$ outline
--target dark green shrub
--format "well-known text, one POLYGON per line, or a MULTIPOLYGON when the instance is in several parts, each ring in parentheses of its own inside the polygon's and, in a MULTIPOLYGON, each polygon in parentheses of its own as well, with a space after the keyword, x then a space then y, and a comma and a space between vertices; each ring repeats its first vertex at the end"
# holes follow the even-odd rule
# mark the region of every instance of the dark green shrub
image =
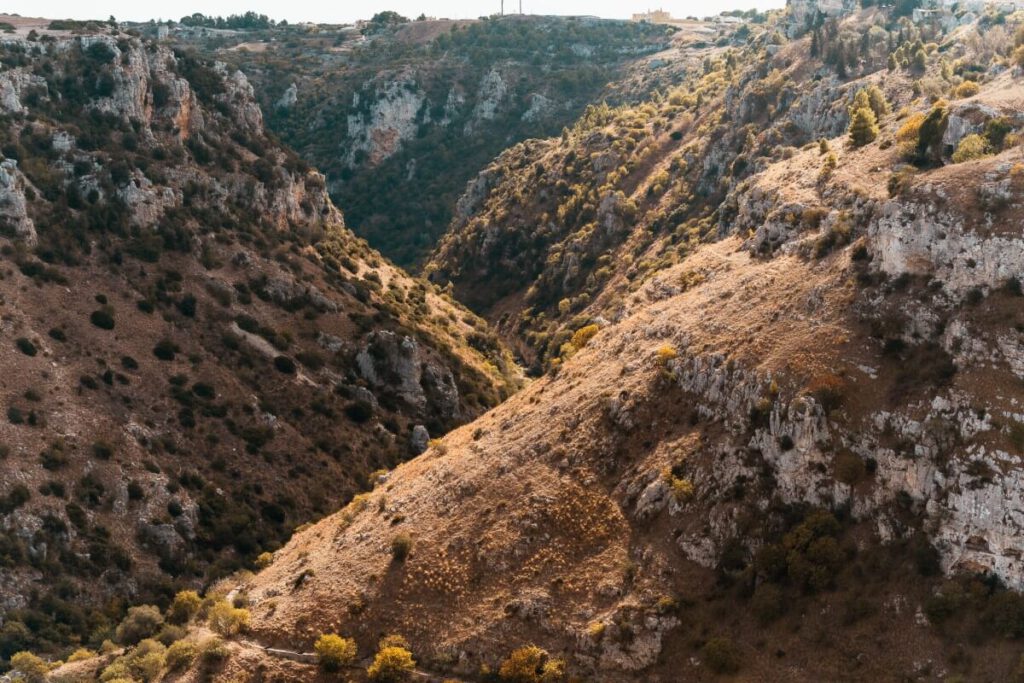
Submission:
POLYGON ((403 562, 408 556, 411 551, 413 544, 412 538, 408 534, 400 533, 392 538, 391 545, 391 551, 393 559, 397 562, 403 562))
POLYGON ((279 355, 274 358, 274 367, 280 372, 287 374, 294 374, 296 371, 296 364, 289 356, 279 355))
POLYGON ((37 355, 38 350, 34 343, 25 337, 19 337, 15 342, 17 348, 24 354, 31 357, 37 355))
POLYGON ((111 310, 107 307, 94 311, 90 316, 90 322, 95 326, 101 329, 108 330, 113 330, 115 323, 111 310))
POLYGON ((738 648, 730 639, 723 637, 711 638, 702 649, 705 665, 713 672, 719 674, 734 674, 740 670, 741 662, 741 654, 738 648))
POLYGON ((150 605, 143 605, 129 608, 127 615, 118 626, 115 633, 115 640, 119 643, 126 645, 133 645, 146 638, 151 637, 157 633, 164 624, 163 616, 157 607, 150 605))
POLYGON ((153 349, 153 353, 159 360, 166 361, 170 361, 174 360, 176 354, 181 351, 179 346, 170 340, 164 339, 159 342, 153 349))

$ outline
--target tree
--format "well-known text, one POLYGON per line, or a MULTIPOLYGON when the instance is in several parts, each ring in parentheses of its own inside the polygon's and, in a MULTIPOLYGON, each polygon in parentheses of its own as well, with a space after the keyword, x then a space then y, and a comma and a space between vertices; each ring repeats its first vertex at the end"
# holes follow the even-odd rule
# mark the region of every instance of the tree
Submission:
POLYGON ((881 119, 885 116, 889 114, 891 110, 883 91, 877 85, 872 85, 865 89, 869 104, 877 119, 881 119))
POLYGON ((858 108, 853 112, 850 125, 848 131, 850 139, 853 145, 859 147, 867 144, 875 140, 879 132, 879 129, 875 115, 871 108, 868 106, 858 108))
POLYGON ((927 56, 923 47, 920 47, 913 53, 912 64, 913 69, 918 72, 924 72, 927 66, 927 56))
POLYGON ((940 100, 934 104, 932 109, 920 124, 916 150, 917 163, 941 163, 943 150, 942 139, 948 123, 948 113, 947 104, 944 100, 940 100))

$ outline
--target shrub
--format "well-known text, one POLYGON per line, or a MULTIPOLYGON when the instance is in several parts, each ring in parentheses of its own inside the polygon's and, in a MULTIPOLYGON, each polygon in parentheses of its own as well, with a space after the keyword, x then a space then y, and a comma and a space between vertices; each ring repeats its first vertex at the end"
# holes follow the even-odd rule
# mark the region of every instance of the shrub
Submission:
POLYGON ((660 347, 657 352, 657 357, 659 365, 666 365, 669 361, 678 357, 678 353, 672 345, 667 344, 660 347))
POLYGON ((157 607, 150 605, 143 605, 130 608, 126 616, 118 626, 115 632, 115 641, 125 645, 132 645, 152 636, 163 626, 164 620, 162 615, 157 607))
POLYGON ((314 645, 314 649, 317 654, 320 666, 328 671, 337 671, 343 666, 351 664, 357 657, 357 648, 354 639, 342 637, 336 634, 324 634, 319 637, 314 645))
POLYGON ((28 339, 20 336, 15 342, 17 348, 24 354, 31 357, 36 355, 38 350, 34 343, 28 339))
POLYGON ((345 411, 346 415, 353 421, 359 423, 364 423, 373 417, 374 412, 373 405, 368 401, 360 399, 346 406, 345 411))
POLYGON ((153 349, 153 353, 159 360, 166 361, 170 361, 174 360, 176 353, 180 352, 180 348, 175 343, 168 339, 164 339, 157 343, 153 349))
POLYGON ((861 458, 851 451, 846 449, 842 449, 835 456, 832 463, 834 476, 838 481, 852 486, 862 480, 866 473, 866 467, 864 462, 861 458))
POLYGON ((20 674, 22 679, 28 683, 43 683, 50 668, 46 661, 30 652, 22 651, 14 654, 11 658, 11 667, 20 674))
POLYGON ((97 656, 97 652, 84 648, 78 648, 68 656, 66 661, 70 663, 87 660, 97 656))
POLYGON ((575 349, 580 349, 586 346, 592 338, 596 335, 599 330, 598 324, 591 324, 578 329, 573 335, 570 342, 575 349))
POLYGON ((513 683, 544 683, 565 680, 565 662, 559 659, 552 659, 545 650, 532 645, 514 650, 500 667, 498 674, 501 680, 513 683))
POLYGON ((273 362, 276 369, 285 374, 294 374, 296 371, 296 364, 289 356, 279 355, 275 357, 273 362))
POLYGON ((689 479, 676 476, 671 469, 667 468, 662 474, 663 481, 668 484, 676 501, 680 503, 684 502, 690 498, 694 492, 694 487, 692 483, 689 479))
POLYGON ((228 659, 230 652, 220 637, 213 637, 204 641, 200 647, 200 658, 203 664, 208 667, 213 667, 219 665, 228 659))
POLYGON ((915 145, 920 135, 920 129, 926 117, 924 113, 920 112, 915 112, 909 116, 896 133, 896 137, 897 141, 909 145, 915 145))
POLYGON ((367 670, 368 678, 373 681, 379 681, 383 683, 391 683, 406 680, 417 664, 407 648, 396 646, 382 646, 375 656, 374 660, 367 670))
POLYGON ((168 647, 174 643, 183 639, 188 634, 183 626, 167 623, 163 627, 155 638, 160 643, 168 647))
POLYGON ((150 638, 142 641, 129 653, 123 657, 131 674, 133 679, 149 682, 158 680, 165 664, 166 648, 160 643, 150 638))
POLYGON ((987 142, 985 138, 977 134, 971 134, 964 137, 960 142, 951 158, 954 163, 960 163, 984 157, 987 152, 987 142))
POLYGON ((264 569, 272 564, 273 558, 273 554, 269 552, 263 552, 255 559, 255 564, 258 569, 264 569))
POLYGON ((975 81, 965 80, 956 87, 954 94, 956 98, 967 98, 978 94, 980 87, 975 81))
POLYGON ((195 642, 184 640, 178 640, 168 648, 165 659, 167 667, 172 671, 183 669, 191 665, 199 655, 199 647, 195 642))
POLYGON ((101 329, 108 330, 112 330, 115 326, 115 322, 112 313, 108 308, 105 308, 94 311, 90 316, 90 322, 95 326, 101 329))
POLYGON ((720 674, 733 674, 739 671, 741 662, 741 654, 733 642, 729 638, 720 637, 710 639, 705 645, 703 649, 704 663, 712 672, 720 674))
POLYGON ((235 608, 225 601, 221 600, 216 603, 208 610, 208 625, 215 632, 222 636, 229 636, 234 635, 247 628, 250 620, 249 610, 242 608, 235 608))
POLYGON ((188 590, 182 590, 176 594, 168 610, 167 620, 175 624, 183 624, 189 621, 199 610, 201 603, 201 599, 196 591, 188 590))
POLYGON ((844 398, 845 382, 835 374, 826 374, 814 379, 808 387, 808 393, 814 397, 826 415, 830 413, 841 405, 844 398))
POLYGON ((393 559, 398 562, 402 562, 408 557, 413 545, 412 539, 408 534, 402 533, 393 537, 391 543, 391 551, 393 559))

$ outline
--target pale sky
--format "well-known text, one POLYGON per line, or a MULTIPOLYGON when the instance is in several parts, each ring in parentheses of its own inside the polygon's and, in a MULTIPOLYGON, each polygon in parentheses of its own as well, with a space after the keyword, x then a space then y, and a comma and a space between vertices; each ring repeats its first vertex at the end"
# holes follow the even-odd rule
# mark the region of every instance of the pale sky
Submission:
MULTIPOLYGON (((472 18, 497 12, 500 0, 471 1, 467 0, 368 0, 352 3, 326 3, 321 0, 171 0, 149 3, 130 0, 4 0, 1 12, 18 14, 29 17, 88 19, 106 19, 110 14, 120 20, 143 21, 151 18, 176 20, 195 12, 211 15, 239 14, 252 10, 278 20, 341 23, 369 17, 379 10, 394 10, 406 16, 415 17, 422 13, 435 17, 472 18)), ((703 17, 726 10, 756 8, 762 10, 785 5, 785 0, 668 0, 664 2, 641 0, 523 0, 523 13, 577 15, 595 15, 611 18, 627 18, 631 13, 661 8, 678 17, 694 16, 703 17)), ((518 0, 505 0, 506 10, 518 9, 518 0)))

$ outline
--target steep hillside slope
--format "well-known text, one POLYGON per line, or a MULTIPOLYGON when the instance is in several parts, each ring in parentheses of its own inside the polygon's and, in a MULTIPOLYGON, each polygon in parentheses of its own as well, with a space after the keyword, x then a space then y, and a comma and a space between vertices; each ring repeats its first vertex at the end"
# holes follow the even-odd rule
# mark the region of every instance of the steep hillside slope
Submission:
MULTIPOLYGON (((334 643, 341 677, 374 678, 386 663, 434 679, 495 681, 864 680, 1012 680, 1021 676, 1020 642, 1024 635, 1021 468, 1024 445, 1024 255, 1021 132, 1021 17, 994 9, 943 32, 939 24, 920 27, 877 7, 806 27, 785 17, 738 31, 750 44, 709 54, 689 83, 637 107, 591 109, 563 138, 526 142, 507 152, 468 189, 451 232, 432 262, 432 277, 466 295, 500 287, 495 297, 472 300, 537 357, 538 379, 501 405, 429 446, 424 454, 376 478, 376 488, 292 538, 259 573, 230 576, 210 591, 179 648, 202 652, 169 676, 187 680, 323 680, 340 675, 317 667, 313 649, 334 643), (231 630, 219 616, 243 609, 248 623, 231 630)), ((174 666, 149 644, 83 662, 109 679, 151 649, 157 678, 174 666)))
POLYGON ((557 134, 635 60, 667 46, 670 32, 664 27, 592 19, 512 16, 476 22, 420 21, 403 24, 362 40, 324 27, 308 33, 300 28, 278 29, 255 49, 250 36, 240 36, 233 42, 248 41, 242 51, 220 37, 203 43, 221 58, 243 70, 253 82, 271 128, 304 157, 326 173, 330 195, 344 208, 354 231, 401 265, 419 261, 447 228, 454 203, 466 182, 504 148, 526 138, 557 134))
MULTIPOLYGON (((559 139, 529 140, 508 150, 466 187, 450 229, 425 269, 437 284, 453 283, 456 296, 499 325, 509 341, 520 346, 538 371, 551 366, 575 329, 597 316, 613 319, 620 314, 622 299, 660 269, 683 258, 696 243, 760 227, 768 211, 737 222, 738 204, 769 201, 782 187, 749 194, 745 180, 810 144, 843 136, 849 121, 848 109, 857 91, 879 84, 892 111, 881 119, 882 137, 890 145, 909 116, 929 112, 931 98, 964 99, 953 91, 967 78, 970 84, 997 75, 1012 44, 1007 27, 989 27, 990 17, 946 37, 935 29, 894 21, 876 9, 839 23, 834 20, 791 42, 783 37, 787 27, 753 26, 746 47, 693 50, 688 58, 703 60, 703 66, 663 97, 636 106, 592 108, 559 139), (932 40, 930 57, 921 49, 922 66, 908 63, 916 46, 932 40), (887 71, 888 55, 895 46, 907 65, 887 71), (980 33, 991 29, 992 43, 980 43, 980 33)), ((828 184, 787 213, 781 203, 776 207, 799 224, 803 209, 814 228, 831 207, 828 184)), ((914 175, 903 170, 904 155, 894 146, 880 163, 909 182, 914 175)), ((954 125, 944 154, 947 161, 961 138, 979 126, 954 125)), ((813 186, 829 154, 823 153, 806 174, 813 186)), ((999 118, 994 110, 967 116, 975 122, 999 118)), ((754 247, 761 250, 764 231, 778 229, 772 221, 763 227, 754 247)), ((857 220, 867 220, 870 207, 858 212, 857 220)), ((841 155, 843 139, 831 145, 841 155)), ((998 110, 1012 111, 1006 102, 998 110)))
POLYGON ((630 109, 595 108, 562 139, 519 144, 469 187, 462 213, 434 262, 434 275, 468 294, 496 282, 505 288, 493 299, 473 302, 545 355, 546 374, 517 395, 379 480, 374 491, 294 537, 258 575, 232 578, 222 587, 251 611, 250 633, 234 642, 219 675, 315 676, 312 664, 283 663, 264 646, 307 653, 325 632, 355 637, 358 653, 348 673, 361 676, 384 634, 402 634, 422 673, 473 680, 543 680, 567 680, 704 680, 736 674, 746 680, 1010 680, 1019 674, 1019 640, 1024 634, 1020 464, 1024 452, 1021 191, 1021 79, 1010 36, 1020 17, 991 14, 950 34, 929 33, 870 9, 789 41, 786 24, 753 29, 749 47, 708 59, 703 75, 663 100, 630 109), (517 652, 532 643, 547 654, 517 652))
POLYGON ((323 177, 265 135, 259 108, 243 75, 120 33, 81 35, 24 27, 0 45, 0 215, 3 316, 0 349, 3 424, 0 435, 0 658, 29 646, 106 638, 126 601, 166 600, 176 589, 250 564, 260 552, 277 548, 295 526, 336 508, 369 483, 373 470, 389 467, 425 448, 429 438, 470 419, 514 390, 514 369, 483 321, 389 264, 348 231, 325 191, 323 177))

